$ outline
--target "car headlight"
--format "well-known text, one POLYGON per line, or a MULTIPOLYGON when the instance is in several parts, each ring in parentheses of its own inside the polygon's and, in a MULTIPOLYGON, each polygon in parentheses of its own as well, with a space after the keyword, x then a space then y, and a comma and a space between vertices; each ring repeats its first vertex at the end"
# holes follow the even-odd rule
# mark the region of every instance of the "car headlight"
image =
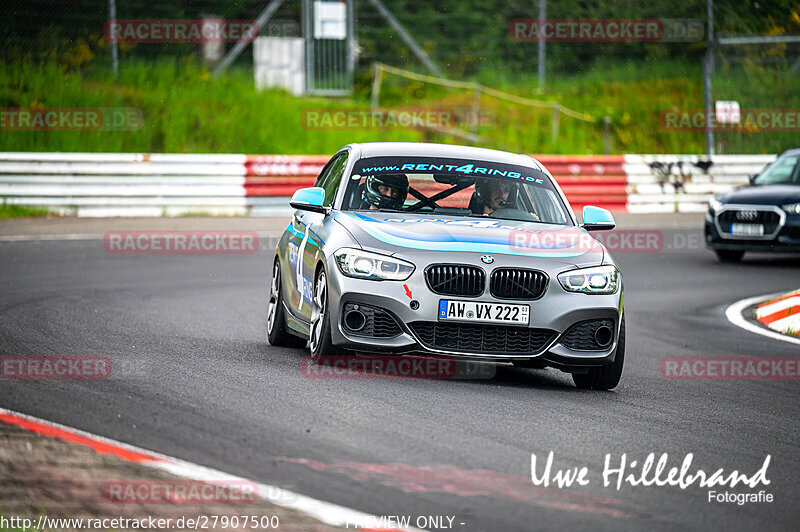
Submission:
POLYGON ((800 215, 800 203, 792 203, 794 204, 789 204, 781 206, 781 208, 785 211, 790 214, 796 214, 800 215))
POLYGON ((716 197, 711 197, 708 202, 709 211, 714 212, 720 208, 722 204, 719 200, 716 199, 716 197))
POLYGON ((558 279, 563 288, 568 291, 585 293, 590 294, 610 294, 615 293, 618 287, 619 279, 619 272, 616 267, 611 265, 597 267, 578 269, 564 272, 558 275, 558 279))
POLYGON ((379 280, 392 280, 399 281, 406 280, 413 273, 415 266, 407 261, 380 254, 352 248, 343 248, 335 252, 334 256, 341 272, 346 276, 364 279, 379 280))

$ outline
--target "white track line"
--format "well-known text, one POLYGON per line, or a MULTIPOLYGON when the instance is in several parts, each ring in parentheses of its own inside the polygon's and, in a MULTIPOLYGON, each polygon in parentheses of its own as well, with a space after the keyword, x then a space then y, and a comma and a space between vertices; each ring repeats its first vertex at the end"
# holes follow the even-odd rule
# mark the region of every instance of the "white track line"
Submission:
MULTIPOLYGON (((49 426, 109 445, 153 457, 153 462, 137 462, 143 466, 163 470, 182 477, 205 482, 231 481, 252 483, 258 486, 260 498, 279 506, 295 510, 332 526, 345 527, 349 524, 351 528, 367 529, 380 527, 380 519, 376 516, 299 494, 279 487, 257 482, 148 450, 39 418, 0 407, 0 413, 23 418, 38 424, 49 426)), ((420 532, 420 529, 410 527, 394 529, 380 529, 420 532)))
POLYGON ((783 294, 781 293, 767 295, 757 296, 741 300, 730 305, 725 312, 726 318, 733 324, 750 332, 778 340, 800 345, 800 338, 793 338, 783 334, 766 329, 747 320, 742 315, 742 311, 746 308, 759 302, 768 300, 783 294))

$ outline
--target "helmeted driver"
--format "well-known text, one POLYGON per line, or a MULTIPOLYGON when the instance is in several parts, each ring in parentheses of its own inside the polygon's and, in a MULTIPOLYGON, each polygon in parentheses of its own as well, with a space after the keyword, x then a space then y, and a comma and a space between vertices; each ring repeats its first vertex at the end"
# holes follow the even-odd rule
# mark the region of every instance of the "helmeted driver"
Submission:
POLYGON ((406 174, 390 174, 386 175, 371 175, 366 178, 362 195, 365 206, 371 210, 388 209, 401 210, 407 198, 409 187, 409 182, 406 174))
POLYGON ((511 194, 511 184, 497 179, 479 179, 475 185, 475 197, 480 215, 488 216, 498 209, 511 207, 515 198, 510 198, 511 194))
MULTIPOLYGON (((492 179, 480 178, 476 180, 474 193, 468 208, 476 215, 483 216, 490 216, 497 211, 504 209, 517 210, 517 196, 519 192, 518 184, 498 179, 492 179)), ((539 220, 538 215, 534 212, 530 212, 526 214, 533 220, 539 220)))

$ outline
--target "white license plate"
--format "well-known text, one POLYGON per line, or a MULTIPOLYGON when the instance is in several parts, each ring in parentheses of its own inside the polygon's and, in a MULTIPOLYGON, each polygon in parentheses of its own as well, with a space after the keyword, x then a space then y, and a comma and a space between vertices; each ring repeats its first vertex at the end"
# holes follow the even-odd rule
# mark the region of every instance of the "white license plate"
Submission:
POLYGON ((439 309, 439 320, 446 320, 491 323, 503 323, 517 325, 528 325, 530 320, 530 307, 525 305, 490 303, 448 300, 440 300, 439 309))
POLYGON ((764 226, 760 224, 748 224, 732 223, 731 226, 731 234, 735 235, 746 236, 764 236, 764 226))

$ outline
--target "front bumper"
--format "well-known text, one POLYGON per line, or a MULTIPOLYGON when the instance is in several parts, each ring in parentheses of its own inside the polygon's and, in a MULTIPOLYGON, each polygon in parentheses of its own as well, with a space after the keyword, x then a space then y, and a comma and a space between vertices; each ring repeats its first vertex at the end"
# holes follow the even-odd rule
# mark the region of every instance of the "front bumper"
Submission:
POLYGON ((704 233, 706 245, 709 249, 719 250, 773 252, 800 252, 800 215, 786 215, 774 237, 768 238, 732 238, 728 235, 720 233, 720 224, 715 222, 714 215, 707 211, 705 216, 704 233))
MULTIPOLYGON (((406 282, 359 280, 342 275, 334 264, 328 264, 329 296, 332 341, 336 346, 367 353, 418 354, 449 356, 482 361, 513 362, 532 361, 566 370, 613 363, 617 343, 622 305, 622 285, 614 295, 592 295, 568 292, 561 287, 554 274, 549 273, 548 288, 539 300, 511 300, 494 298, 488 292, 476 297, 445 296, 432 293, 424 281, 424 268, 418 267, 406 282), (450 347, 433 346, 420 332, 419 324, 429 325, 439 323, 438 312, 440 299, 529 305, 531 318, 528 328, 483 324, 494 329, 486 333, 501 337, 520 336, 515 331, 522 329, 529 335, 547 335, 546 340, 536 344, 536 349, 522 352, 518 349, 509 352, 486 349, 479 351, 468 345, 469 340, 447 342, 450 347), (399 334, 389 338, 379 338, 354 334, 343 324, 344 308, 351 309, 353 304, 365 305, 380 309, 393 317, 399 327, 399 334), (607 320, 613 332, 613 339, 606 348, 593 350, 572 349, 562 343, 572 326, 588 320, 607 320), (410 298, 406 293, 406 285, 412 293, 410 298)), ((490 267, 482 266, 489 274, 494 267, 509 266, 514 257, 509 257, 490 267)), ((447 324, 465 323, 446 320, 447 324)))

